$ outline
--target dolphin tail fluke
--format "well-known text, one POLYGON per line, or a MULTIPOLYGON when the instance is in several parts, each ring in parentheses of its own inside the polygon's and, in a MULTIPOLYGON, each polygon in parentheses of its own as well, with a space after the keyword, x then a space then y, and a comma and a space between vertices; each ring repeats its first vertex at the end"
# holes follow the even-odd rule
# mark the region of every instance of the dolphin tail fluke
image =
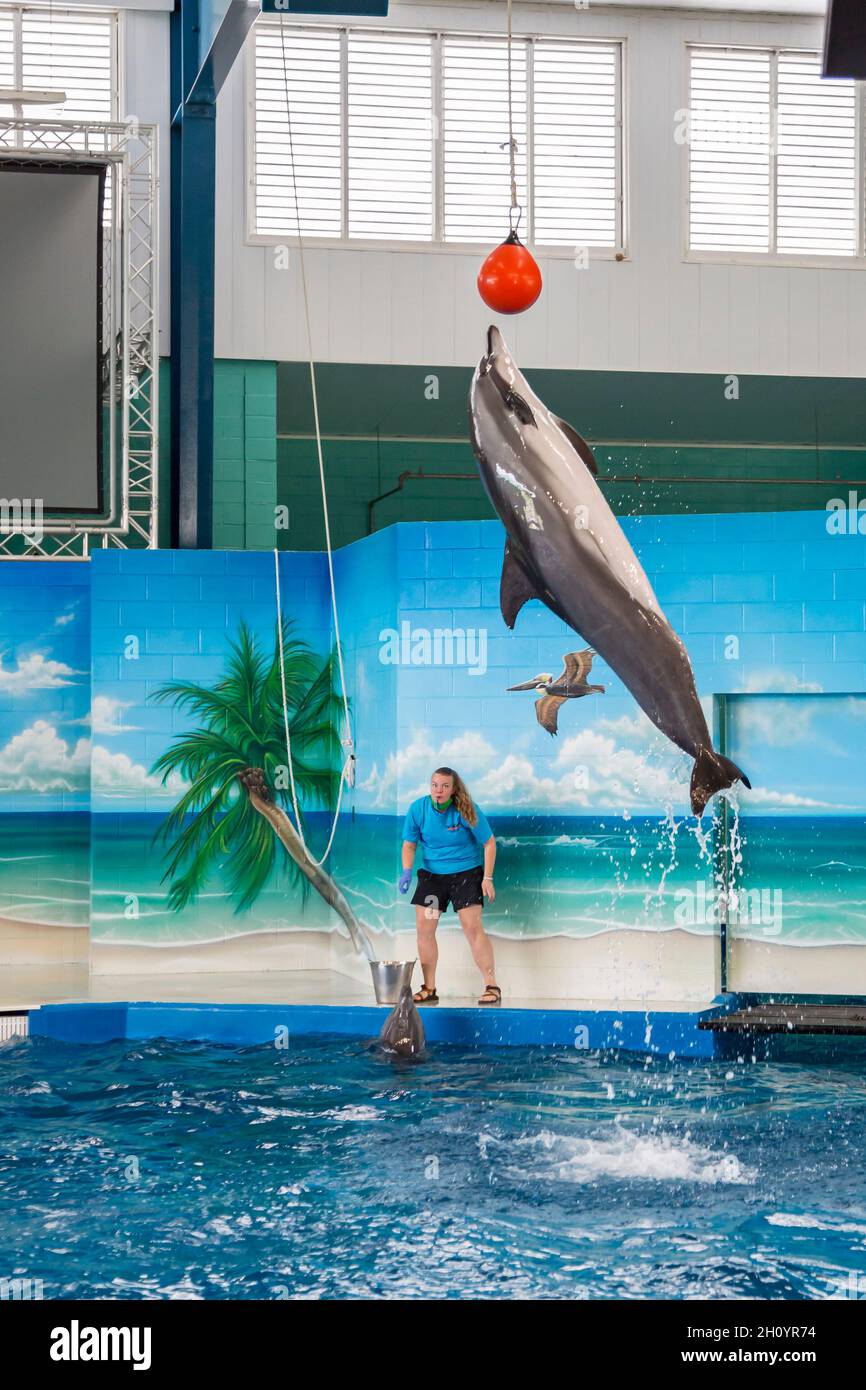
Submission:
POLYGON ((706 747, 700 751, 695 761, 691 777, 690 794, 692 811, 696 816, 701 817, 708 802, 713 795, 740 780, 747 789, 751 787, 749 780, 739 767, 731 760, 710 747, 706 747))

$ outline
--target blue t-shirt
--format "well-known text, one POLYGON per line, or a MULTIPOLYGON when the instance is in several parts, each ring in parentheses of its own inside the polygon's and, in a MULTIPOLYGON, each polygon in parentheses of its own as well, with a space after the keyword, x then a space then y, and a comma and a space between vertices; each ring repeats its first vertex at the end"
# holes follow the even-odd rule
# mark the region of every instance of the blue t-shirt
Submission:
POLYGON ((492 832, 485 816, 477 809, 477 824, 471 827, 463 820, 453 803, 445 812, 435 810, 429 794, 413 802, 405 816, 402 840, 421 844, 425 866, 430 873, 445 874, 463 871, 477 867, 483 863, 482 845, 491 838, 492 832))

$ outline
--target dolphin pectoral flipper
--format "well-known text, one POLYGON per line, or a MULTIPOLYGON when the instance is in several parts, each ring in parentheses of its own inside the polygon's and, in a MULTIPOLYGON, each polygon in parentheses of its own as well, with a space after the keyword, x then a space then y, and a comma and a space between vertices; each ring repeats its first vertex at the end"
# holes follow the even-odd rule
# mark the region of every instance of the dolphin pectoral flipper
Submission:
POLYGON ((513 628, 520 609, 529 599, 541 597, 533 582, 528 577, 511 549, 510 541, 506 541, 500 585, 500 606, 503 618, 509 629, 513 628))
POLYGON ((590 446, 568 422, 557 416, 552 416, 555 423, 562 431, 575 449, 579 456, 593 475, 598 475, 598 466, 590 446))

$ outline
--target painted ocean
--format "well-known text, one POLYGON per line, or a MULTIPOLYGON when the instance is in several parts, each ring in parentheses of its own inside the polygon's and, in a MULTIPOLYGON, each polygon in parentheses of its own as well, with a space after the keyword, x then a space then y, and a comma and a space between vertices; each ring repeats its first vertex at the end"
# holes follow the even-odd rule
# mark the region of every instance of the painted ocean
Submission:
POLYGON ((90 815, 86 812, 32 812, 28 813, 7 813, 0 815, 0 918, 26 923, 82 927, 88 925, 90 905, 89 883, 90 865, 90 815))
MULTIPOLYGON (((639 817, 491 817, 498 844, 495 904, 485 909, 486 927, 500 935, 525 939, 556 934, 583 938, 614 929, 666 930, 677 927, 700 934, 715 933, 720 889, 712 847, 720 829, 709 820, 639 817)), ((866 818, 749 817, 733 825, 728 919, 735 935, 795 944, 866 944, 866 818)), ((358 914, 375 926, 411 921, 411 908, 399 904, 394 915, 396 869, 401 821, 364 816, 337 841, 337 873, 358 914)))
MULTIPOLYGON (((715 931, 711 822, 699 838, 694 821, 637 817, 492 817, 498 843, 497 902, 486 913, 487 927, 499 935, 525 939, 554 934, 585 937, 618 928, 667 930, 676 927, 702 934, 715 931)), ((866 944, 866 817, 750 817, 740 822, 738 846, 743 860, 734 878, 739 900, 729 914, 736 934, 792 944, 866 944)), ((161 815, 93 815, 93 929, 95 940, 143 944, 200 943, 263 930, 326 927, 328 916, 319 896, 308 892, 301 917, 301 894, 284 871, 275 876, 249 911, 238 914, 217 875, 195 902, 176 915, 167 902, 162 848, 153 842, 161 815)), ((89 817, 82 814, 7 814, 3 815, 0 866, 0 918, 81 926, 88 920, 89 817)), ((410 926, 413 911, 395 889, 401 822, 398 817, 344 816, 328 865, 360 917, 372 927, 410 926)), ((319 853, 327 833, 327 817, 310 819, 311 847, 319 853)))
MULTIPOLYGON (((498 844, 497 900, 485 913, 488 928, 500 935, 523 939, 556 934, 585 937, 617 928, 662 930, 678 927, 701 934, 715 931, 711 828, 699 838, 694 820, 604 817, 493 817, 498 844)), ((729 916, 736 934, 792 944, 866 944, 866 818, 750 817, 738 826, 742 863, 734 874, 729 916)), ((153 838, 163 818, 157 814, 93 816, 93 932, 100 941, 161 944, 205 942, 263 930, 326 927, 329 917, 318 895, 308 892, 300 918, 301 894, 286 872, 277 873, 250 910, 238 915, 217 876, 194 903, 177 915, 168 907, 162 851, 153 838)), ((90 818, 84 813, 31 814, 3 814, 0 860, 0 919, 83 927, 89 914, 90 818)), ((411 908, 395 891, 401 821, 395 817, 359 816, 342 820, 329 865, 359 916, 372 927, 391 928, 412 923, 411 908)), ((314 850, 327 833, 327 818, 313 816, 310 835, 314 850)))

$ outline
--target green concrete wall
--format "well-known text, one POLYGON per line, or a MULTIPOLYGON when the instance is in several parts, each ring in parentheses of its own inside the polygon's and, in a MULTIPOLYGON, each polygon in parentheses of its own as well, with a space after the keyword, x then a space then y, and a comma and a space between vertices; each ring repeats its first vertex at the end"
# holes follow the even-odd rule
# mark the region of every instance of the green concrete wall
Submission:
POLYGON ((276 478, 276 371, 274 363, 218 360, 215 365, 214 404, 214 479, 213 548, 240 549, 273 549, 275 536, 276 478))
MULTIPOLYGON (((276 484, 276 365, 272 362, 221 360, 215 362, 214 399, 214 467, 213 548, 238 549, 273 549, 275 532, 276 484)), ((160 359, 159 545, 170 546, 170 365, 168 359, 160 359)))
MULTIPOLYGON (((593 443, 605 493, 617 513, 683 513, 813 509, 854 487, 866 494, 866 390, 861 379, 739 376, 734 396, 729 379, 715 375, 538 370, 526 374, 542 398, 593 443)), ((399 520, 483 519, 493 515, 480 483, 468 439, 466 399, 471 373, 468 368, 319 364, 317 374, 333 544, 342 545, 399 520)), ((298 550, 323 549, 324 532, 307 365, 220 359, 215 367, 214 546, 243 549, 279 547, 298 550), (275 530, 275 507, 286 508, 285 526, 275 530)), ((169 402, 168 362, 163 360, 161 378, 160 545, 169 544, 168 422, 169 402)))
MULTIPOLYGON (((857 479, 866 489, 866 392, 859 379, 740 376, 735 383, 718 375, 537 370, 526 374, 542 398, 592 442, 606 494, 617 513, 664 513, 819 508, 857 479)), ((480 519, 493 515, 478 478, 468 439, 466 401, 471 372, 464 368, 320 364, 317 375, 334 544, 343 544, 398 520, 480 519), (408 477, 395 493, 402 473, 470 476, 408 477)), ((307 365, 285 362, 278 367, 278 498, 290 508, 290 527, 280 542, 290 548, 321 547, 323 534, 307 365)))

